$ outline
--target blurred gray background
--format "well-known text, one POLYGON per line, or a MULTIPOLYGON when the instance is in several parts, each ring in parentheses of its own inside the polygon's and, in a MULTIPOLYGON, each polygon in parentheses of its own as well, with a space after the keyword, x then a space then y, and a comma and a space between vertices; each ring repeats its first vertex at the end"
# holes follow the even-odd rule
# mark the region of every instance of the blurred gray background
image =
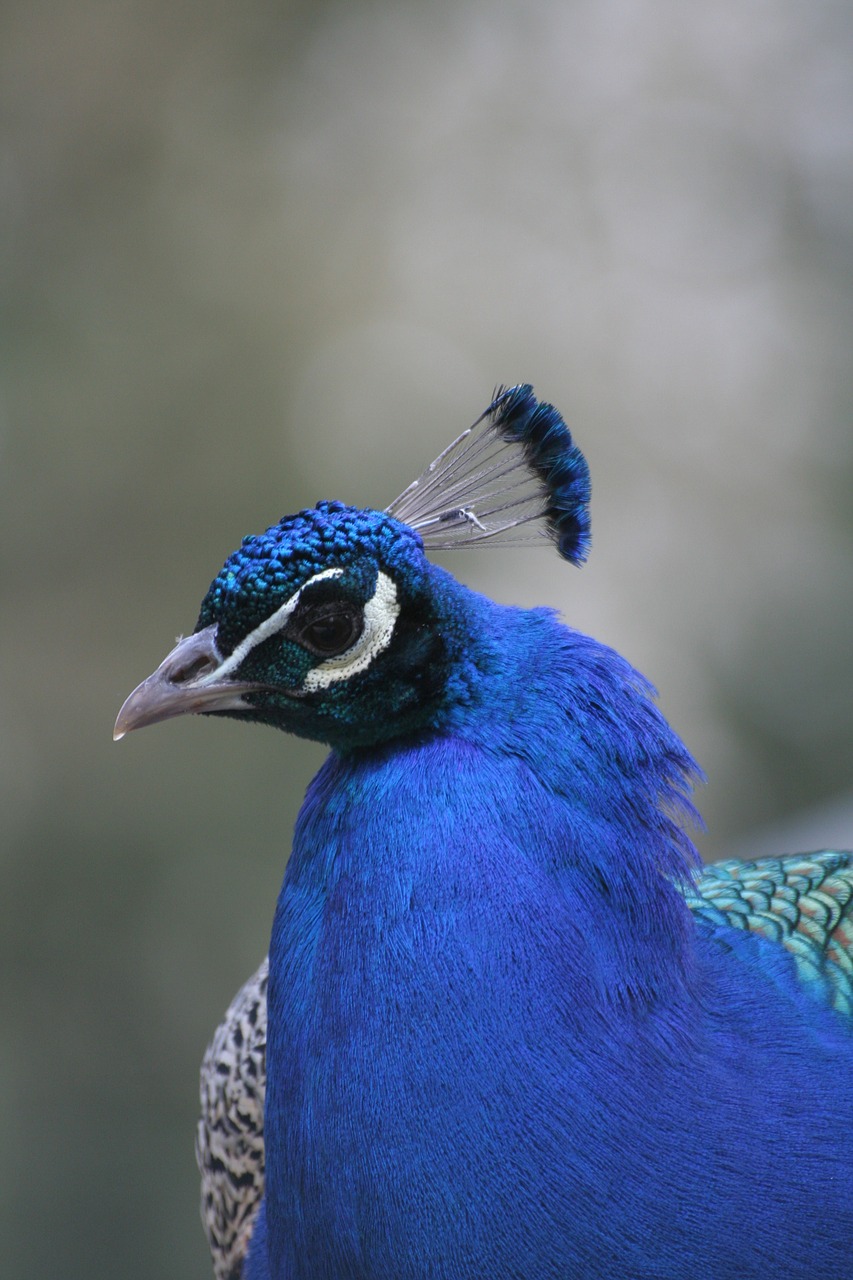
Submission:
POLYGON ((592 465, 594 556, 580 574, 543 551, 483 551, 445 561, 474 586, 508 601, 548 603, 625 653, 660 686, 663 707, 707 770, 705 856, 853 840, 853 534, 850 328, 853 297, 853 10, 842 0, 566 0, 313 3, 5 0, 0 11, 0 200, 4 329, 0 423, 3 545, 0 916, 3 986, 0 1031, 0 1255, 6 1275, 73 1279, 209 1276, 192 1151, 197 1062, 225 1003, 262 956, 297 804, 322 750, 228 722, 178 721, 111 744, 111 726, 121 700, 192 624, 207 584, 241 536, 325 495, 382 507, 488 403, 494 384, 527 380, 562 409, 592 465))

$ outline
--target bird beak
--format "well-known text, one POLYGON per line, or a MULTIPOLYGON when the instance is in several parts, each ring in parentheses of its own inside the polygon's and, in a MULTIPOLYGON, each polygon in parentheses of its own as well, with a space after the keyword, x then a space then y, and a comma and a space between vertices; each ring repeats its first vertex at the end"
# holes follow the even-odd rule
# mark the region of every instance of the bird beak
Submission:
POLYGON ((156 670, 131 693, 122 706, 116 721, 113 737, 118 740, 131 730, 185 714, 246 709, 243 694, 258 690, 264 686, 248 682, 235 681, 228 676, 216 677, 223 660, 215 644, 216 627, 212 625, 203 630, 180 640, 156 670))

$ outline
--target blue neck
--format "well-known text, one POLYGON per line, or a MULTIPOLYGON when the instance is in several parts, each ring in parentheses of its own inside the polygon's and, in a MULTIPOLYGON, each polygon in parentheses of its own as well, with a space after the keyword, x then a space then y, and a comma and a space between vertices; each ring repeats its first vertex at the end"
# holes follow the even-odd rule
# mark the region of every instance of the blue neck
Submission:
MULTIPOLYGON (((315 1252, 326 1229, 354 1257, 363 1246, 364 1201, 350 1185, 312 1184, 310 1169, 363 1167, 362 1130, 397 1081, 418 1077, 411 1064, 431 1063, 416 1087, 439 1091, 462 1066, 449 1061, 454 1027, 469 1026, 479 1047, 516 1035, 538 1036, 552 1018, 574 1027, 580 1042, 608 1042, 614 1008, 630 1018, 661 1001, 675 1001, 690 979, 688 911, 670 881, 688 878, 696 855, 671 812, 690 808, 683 795, 694 765, 651 702, 647 686, 618 655, 560 625, 548 611, 521 612, 471 598, 480 625, 477 658, 441 728, 392 744, 330 757, 312 784, 300 815, 273 927, 270 955, 267 1142, 279 1162, 268 1170, 267 1214, 274 1254, 315 1252), (302 1203, 311 1203, 315 1242, 302 1237, 302 1203), (292 1190, 299 1170, 300 1201, 292 1190), (505 1017, 510 1027, 486 1025, 505 1017)), ((466 1065, 474 1090, 490 1068, 471 1059, 466 1065)), ((402 1120, 400 1142, 412 1140, 402 1120)))
POLYGON ((683 825, 697 819, 687 795, 698 768, 653 703, 650 685, 614 651, 562 625, 550 611, 501 607, 452 583, 467 605, 465 628, 471 653, 456 696, 439 730, 329 759, 310 787, 297 824, 283 895, 299 887, 326 898, 342 876, 353 876, 389 904, 405 882, 440 896, 442 876, 452 883, 467 876, 472 844, 494 842, 498 830, 513 866, 529 865, 555 881, 583 927, 585 964, 604 995, 617 1002, 653 1001, 681 979, 688 927, 683 898, 669 883, 690 880, 699 859, 683 825), (424 839, 444 832, 456 845, 439 843, 440 859, 430 862, 424 839))
POLYGON ((699 768, 652 701, 654 690, 618 653, 562 625, 551 611, 499 608, 485 601, 492 613, 488 629, 494 666, 484 677, 484 697, 462 719, 455 732, 499 761, 515 775, 498 784, 500 794, 512 797, 506 822, 515 821, 520 847, 557 878, 584 924, 594 970, 603 991, 618 1001, 653 1000, 680 979, 690 927, 681 896, 670 884, 691 879, 700 860, 685 828, 700 821, 688 797, 699 768))

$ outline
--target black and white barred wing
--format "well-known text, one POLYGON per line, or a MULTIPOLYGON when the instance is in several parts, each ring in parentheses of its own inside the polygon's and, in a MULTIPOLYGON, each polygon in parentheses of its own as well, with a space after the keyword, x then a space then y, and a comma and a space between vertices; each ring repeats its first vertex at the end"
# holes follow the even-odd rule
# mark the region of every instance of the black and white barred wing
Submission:
POLYGON ((265 1170, 263 1127, 265 1087, 268 963, 266 959, 233 999, 203 1058, 200 1075, 201 1114, 197 1130, 196 1156, 201 1178, 201 1217, 211 1251, 215 1280, 239 1280, 263 1192, 265 1170))

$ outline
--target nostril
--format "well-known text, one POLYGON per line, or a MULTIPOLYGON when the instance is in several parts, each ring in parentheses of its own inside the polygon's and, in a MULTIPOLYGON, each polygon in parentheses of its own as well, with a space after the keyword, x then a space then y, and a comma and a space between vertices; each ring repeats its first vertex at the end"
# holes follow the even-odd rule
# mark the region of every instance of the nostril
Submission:
POLYGON ((169 678, 172 684, 181 684, 188 683, 214 671, 217 665, 213 658, 205 655, 199 655, 180 664, 170 673, 169 678))

